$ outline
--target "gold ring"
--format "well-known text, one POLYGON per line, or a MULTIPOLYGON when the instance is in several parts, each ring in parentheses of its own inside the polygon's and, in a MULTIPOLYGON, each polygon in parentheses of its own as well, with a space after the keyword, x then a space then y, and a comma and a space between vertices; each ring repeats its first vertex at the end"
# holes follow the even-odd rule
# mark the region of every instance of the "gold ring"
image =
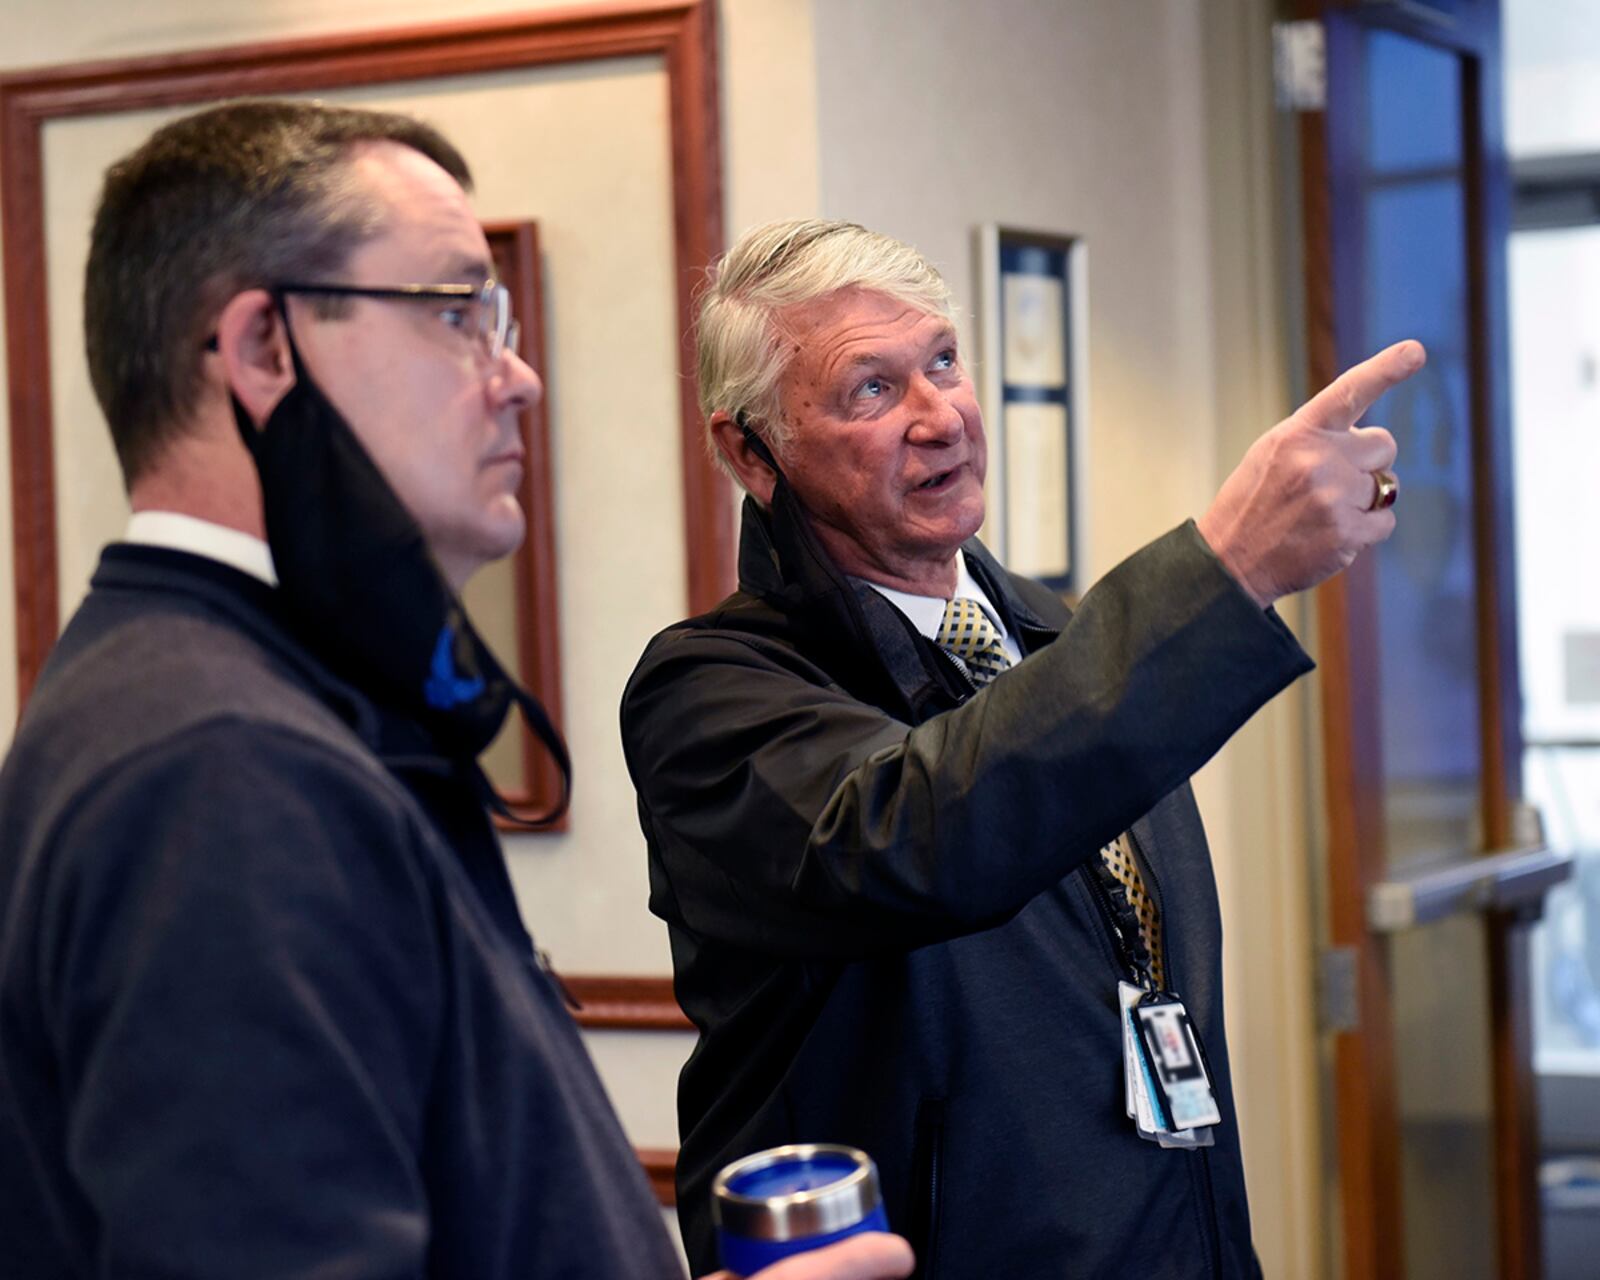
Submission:
POLYGON ((1392 507, 1398 499, 1399 483, 1394 473, 1388 470, 1379 470, 1372 473, 1375 484, 1374 495, 1367 509, 1371 511, 1379 511, 1392 507))

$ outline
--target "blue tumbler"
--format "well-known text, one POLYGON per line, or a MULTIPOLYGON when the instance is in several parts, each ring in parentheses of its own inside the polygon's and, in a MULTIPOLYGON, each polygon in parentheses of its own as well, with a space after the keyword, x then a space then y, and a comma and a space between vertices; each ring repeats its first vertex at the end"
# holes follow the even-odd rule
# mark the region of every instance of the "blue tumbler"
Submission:
POLYGON ((713 1183, 713 1213, 724 1267, 737 1275, 746 1277, 784 1258, 828 1245, 858 1233, 889 1230, 874 1163, 863 1151, 843 1145, 795 1144, 758 1152, 724 1167, 713 1183))

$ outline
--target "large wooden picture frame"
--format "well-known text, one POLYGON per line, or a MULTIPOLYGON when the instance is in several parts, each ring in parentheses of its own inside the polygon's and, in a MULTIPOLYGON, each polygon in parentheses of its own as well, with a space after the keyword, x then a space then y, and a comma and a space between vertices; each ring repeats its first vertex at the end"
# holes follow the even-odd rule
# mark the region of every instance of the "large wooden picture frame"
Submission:
MULTIPOLYGON (((0 74, 0 202, 12 483, 18 705, 23 705, 58 634, 60 602, 46 238, 44 128, 53 121, 206 103, 237 97, 300 93, 643 56, 662 58, 667 79, 673 267, 688 610, 705 611, 732 587, 735 575, 735 510, 728 484, 702 450, 691 333, 694 291, 722 245, 721 139, 716 77, 715 0, 641 0, 621 7, 585 7, 479 20, 201 50, 0 74)), ((561 698, 554 629, 526 623, 554 604, 556 586, 547 435, 531 422, 523 497, 533 525, 518 564, 519 660, 526 678, 559 721, 561 698)), ((673 997, 670 977, 567 975, 585 1007, 577 1020, 591 1030, 692 1030, 673 997)), ((528 224, 490 226, 491 243, 516 266, 519 312, 539 342, 537 243, 528 224)), ((675 1151, 650 1148, 639 1153, 660 1200, 670 1204, 675 1151)), ((527 799, 536 805, 557 783, 547 764, 527 755, 527 799)))
POLYGON ((733 507, 726 483, 701 448, 690 333, 694 287, 722 245, 722 205, 713 0, 647 0, 624 7, 557 10, 511 17, 295 40, 0 74, 0 234, 3 238, 8 396, 10 419, 19 706, 24 702, 59 631, 59 599, 42 131, 53 120, 203 103, 241 96, 294 93, 637 56, 662 57, 668 81, 674 244, 679 344, 681 446, 689 610, 706 610, 730 588, 735 574, 733 507))

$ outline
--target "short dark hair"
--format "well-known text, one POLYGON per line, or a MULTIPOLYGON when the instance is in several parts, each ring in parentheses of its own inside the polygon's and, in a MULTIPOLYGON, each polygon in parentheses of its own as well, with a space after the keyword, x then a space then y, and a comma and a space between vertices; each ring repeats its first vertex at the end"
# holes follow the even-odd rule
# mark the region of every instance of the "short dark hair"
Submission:
POLYGON ((283 280, 326 278, 342 269, 352 251, 382 229, 381 212, 353 183, 348 162, 354 145, 381 140, 406 145, 432 160, 470 191, 470 172, 460 153, 434 129, 404 115, 299 101, 249 100, 220 105, 170 123, 108 170, 95 217, 86 273, 84 304, 87 358, 93 387, 109 425, 126 484, 131 486, 186 424, 198 394, 204 347, 217 309, 237 293, 283 280))

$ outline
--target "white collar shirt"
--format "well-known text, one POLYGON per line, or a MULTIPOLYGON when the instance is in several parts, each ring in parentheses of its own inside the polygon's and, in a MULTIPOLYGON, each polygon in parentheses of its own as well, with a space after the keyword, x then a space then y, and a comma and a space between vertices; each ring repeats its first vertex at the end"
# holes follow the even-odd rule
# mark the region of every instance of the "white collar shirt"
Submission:
MULTIPOLYGON (((912 594, 862 579, 903 613, 921 635, 937 643, 937 635, 944 616, 947 597, 912 594)), ((977 603, 999 633, 1008 656, 1014 666, 1022 660, 1022 653, 1017 642, 1007 629, 998 611, 982 587, 971 573, 963 553, 956 556, 957 582, 953 598, 967 598, 977 603)))
POLYGON ((148 510, 132 513, 123 540, 130 544, 160 547, 192 554, 225 564, 273 587, 277 587, 277 577, 271 551, 265 540, 215 523, 177 512, 148 510))

